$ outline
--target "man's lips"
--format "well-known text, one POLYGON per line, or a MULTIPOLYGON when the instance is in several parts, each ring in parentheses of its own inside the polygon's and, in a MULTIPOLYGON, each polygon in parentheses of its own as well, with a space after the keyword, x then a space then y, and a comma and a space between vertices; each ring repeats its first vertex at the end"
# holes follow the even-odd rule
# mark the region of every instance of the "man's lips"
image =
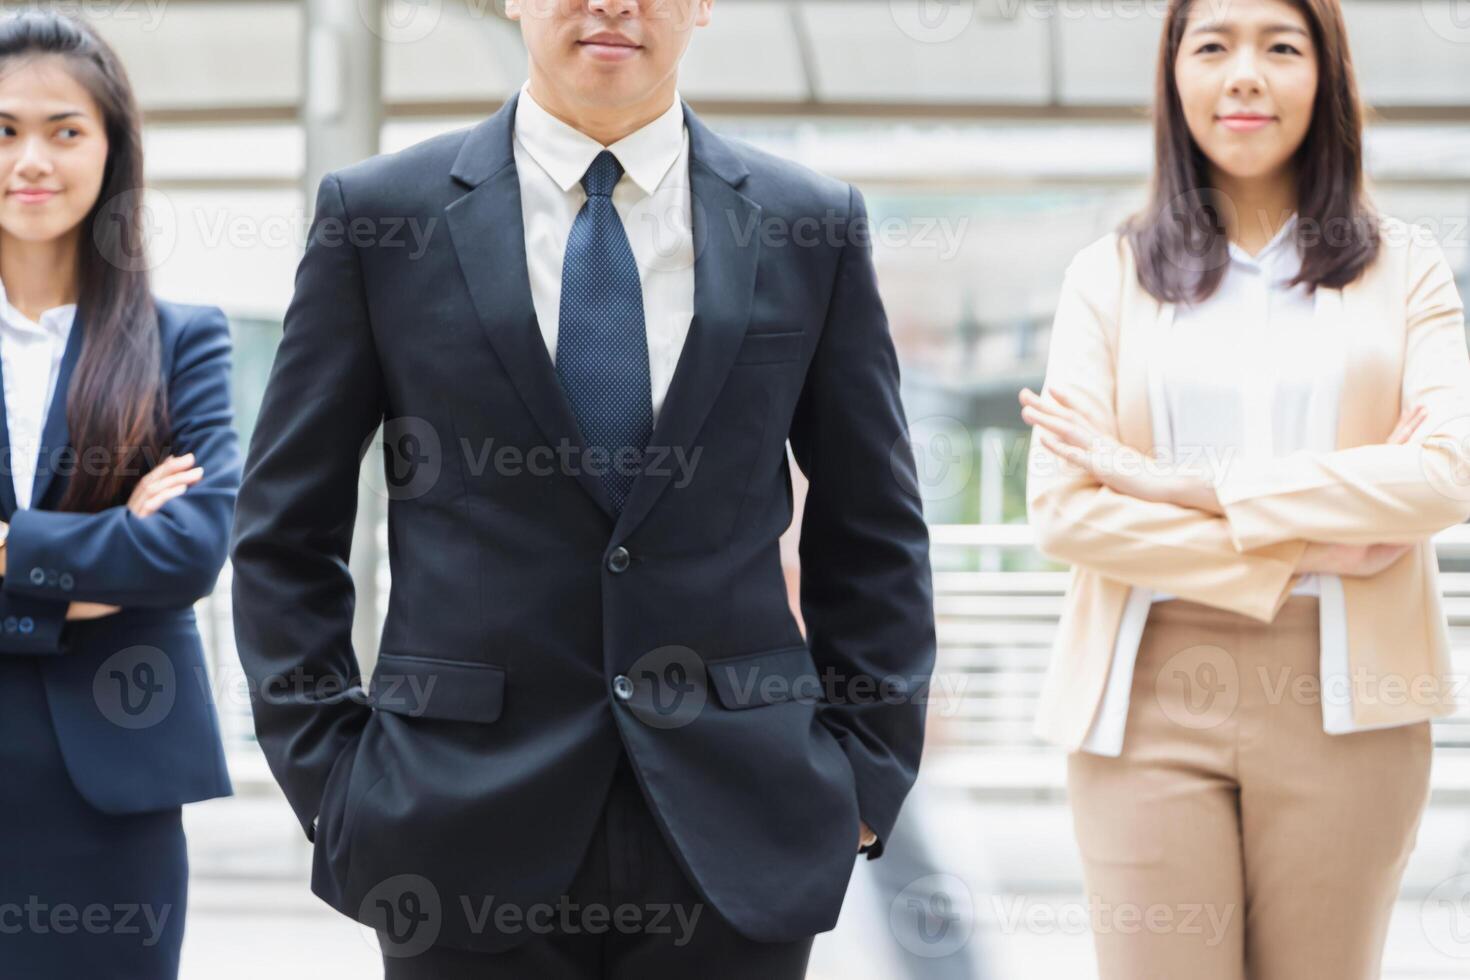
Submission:
POLYGON ((1218 117, 1219 123, 1229 129, 1236 132, 1251 132, 1259 130, 1274 121, 1274 117, 1256 114, 1244 114, 1238 113, 1218 117))
POLYGON ((641 50, 640 46, 623 37, 609 34, 597 34, 576 43, 598 60, 616 61, 630 58, 641 50))

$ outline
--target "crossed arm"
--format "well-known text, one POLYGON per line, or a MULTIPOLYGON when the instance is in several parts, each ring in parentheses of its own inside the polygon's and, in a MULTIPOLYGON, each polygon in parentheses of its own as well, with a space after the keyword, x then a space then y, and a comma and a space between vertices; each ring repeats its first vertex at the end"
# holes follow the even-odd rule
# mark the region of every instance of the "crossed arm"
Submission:
POLYGON ((201 310, 182 329, 169 370, 168 398, 174 426, 169 442, 183 455, 167 459, 140 480, 127 503, 87 514, 25 508, 14 512, 0 556, 0 614, 6 621, 0 637, 0 654, 54 655, 66 652, 65 622, 108 615, 125 606, 186 607, 211 592, 224 561, 230 518, 240 473, 237 437, 233 428, 230 392, 231 336, 224 312, 212 307, 201 310))
POLYGON ((1270 622, 1289 593, 1296 575, 1316 570, 1372 575, 1416 543, 1470 517, 1470 356, 1465 341, 1463 308, 1447 263, 1437 246, 1415 245, 1409 258, 1400 423, 1385 443, 1272 458, 1237 460, 1218 474, 1164 473, 1117 439, 1115 356, 1117 279, 1094 264, 1107 259, 1101 252, 1083 252, 1068 270, 1054 324, 1043 396, 1022 392, 1023 416, 1038 428, 1028 454, 1027 506, 1043 554, 1092 568, 1120 581, 1164 591, 1270 622))
MULTIPOLYGON (((169 456, 141 479, 130 495, 126 507, 140 518, 156 513, 163 503, 182 493, 191 485, 198 482, 203 477, 203 466, 194 466, 195 454, 187 453, 181 456, 169 456)), ((95 619, 120 611, 120 606, 90 601, 70 601, 65 613, 65 620, 95 619)), ((0 579, 6 575, 8 550, 0 539, 0 579)), ((8 538, 9 524, 0 522, 8 538)))
MULTIPOLYGON (((1020 394, 1023 419, 1036 427, 1035 435, 1052 454, 1088 472, 1101 484, 1138 499, 1179 505, 1222 517, 1227 515, 1219 496, 1216 480, 1184 470, 1161 472, 1143 463, 1145 455, 1096 430, 1074 406, 1073 397, 1056 388, 1039 395, 1024 387, 1020 394), (1110 461, 1123 460, 1121 466, 1110 461)), ((1388 567, 1412 547, 1409 543, 1346 544, 1308 541, 1295 567, 1298 573, 1321 572, 1353 576, 1371 576, 1388 567)), ((1422 405, 1405 408, 1386 445, 1408 444, 1428 413, 1422 405)))

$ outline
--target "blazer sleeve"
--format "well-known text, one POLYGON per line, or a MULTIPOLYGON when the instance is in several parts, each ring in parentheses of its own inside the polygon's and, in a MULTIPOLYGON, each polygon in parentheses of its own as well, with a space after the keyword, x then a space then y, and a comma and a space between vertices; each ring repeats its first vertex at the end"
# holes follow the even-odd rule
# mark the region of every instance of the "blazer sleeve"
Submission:
POLYGON ((168 381, 172 454, 194 453, 202 478, 143 519, 121 504, 88 514, 25 508, 13 514, 6 546, 6 572, 0 592, 4 614, 32 620, 31 633, 21 637, 6 631, 0 648, 12 652, 43 653, 63 652, 65 615, 71 601, 88 601, 122 606, 187 607, 212 592, 226 557, 232 512, 240 477, 238 438, 233 426, 231 392, 231 336, 226 316, 213 306, 197 314, 180 330, 168 381))
POLYGON ((1437 243, 1411 242, 1410 251, 1401 406, 1424 405, 1429 412, 1410 443, 1365 445, 1327 452, 1298 452, 1284 457, 1240 459, 1223 468, 1214 486, 1237 549, 1254 549, 1294 538, 1345 544, 1414 543, 1470 518, 1470 354, 1467 350, 1463 306, 1449 265, 1437 243))
POLYGON ((849 188, 848 221, 825 322, 788 432, 794 457, 809 481, 799 540, 801 609, 814 659, 822 675, 838 677, 837 689, 819 708, 818 718, 834 733, 852 766, 861 817, 879 838, 865 853, 870 860, 879 857, 917 773, 923 741, 928 686, 935 658, 935 633, 928 535, 899 390, 899 369, 873 267, 864 200, 856 188, 849 188))
POLYGON ((66 616, 71 603, 67 600, 41 599, 29 596, 6 594, 0 590, 0 655, 52 655, 66 653, 69 648, 66 616))
MULTIPOLYGON (((1026 499, 1029 522, 1035 532, 1037 549, 1050 558, 1094 570, 1109 578, 1237 612, 1270 623, 1290 593, 1297 563, 1307 542, 1287 540, 1244 552, 1236 548, 1227 519, 1192 508, 1131 497, 1101 484, 1089 471, 1051 453, 1033 433, 1028 450, 1026 499)), ((1116 255, 1127 244, 1112 236, 1078 253, 1065 274, 1051 335, 1044 387, 1068 390, 1091 425, 1118 438, 1116 410, 1116 359, 1112 338, 1117 336, 1116 312, 1127 268, 1116 255)))
POLYGON ((359 257, 345 230, 349 221, 339 178, 330 173, 320 182, 308 244, 297 270, 294 290, 251 442, 236 514, 232 548, 234 626, 238 652, 249 683, 258 743, 309 839, 315 841, 315 821, 332 764, 354 743, 370 715, 351 638, 356 593, 348 564, 358 501, 360 467, 371 438, 384 414, 385 391, 368 317, 359 257))

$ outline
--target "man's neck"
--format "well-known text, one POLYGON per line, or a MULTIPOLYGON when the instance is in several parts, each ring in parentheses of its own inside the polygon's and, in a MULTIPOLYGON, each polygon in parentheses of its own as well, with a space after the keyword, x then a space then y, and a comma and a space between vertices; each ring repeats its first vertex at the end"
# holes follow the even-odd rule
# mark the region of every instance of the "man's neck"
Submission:
POLYGON ((672 77, 663 85, 635 104, 611 107, 601 107, 572 104, 561 98, 553 87, 533 66, 528 83, 528 94, 551 115, 604 146, 609 146, 657 119, 673 104, 676 88, 676 79, 672 77))

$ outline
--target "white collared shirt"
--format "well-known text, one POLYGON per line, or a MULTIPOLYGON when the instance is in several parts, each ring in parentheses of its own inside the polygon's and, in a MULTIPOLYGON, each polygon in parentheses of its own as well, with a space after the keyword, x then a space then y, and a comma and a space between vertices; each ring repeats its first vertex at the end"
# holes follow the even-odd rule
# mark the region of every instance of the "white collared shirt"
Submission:
POLYGON ((67 304, 43 311, 39 322, 31 320, 13 306, 0 282, 0 371, 3 375, 3 390, 10 447, 9 468, 18 508, 29 508, 38 461, 42 433, 49 406, 54 395, 61 363, 76 312, 76 304, 67 304))
MULTIPOLYGON (((1204 474, 1229 464, 1233 455, 1275 457, 1298 451, 1332 451, 1335 447, 1344 354, 1341 325, 1315 316, 1316 301, 1305 285, 1287 286, 1299 270, 1302 256, 1292 233, 1298 218, 1294 214, 1255 257, 1230 242, 1229 265, 1216 292, 1201 304, 1177 304, 1168 328, 1148 353, 1149 396, 1155 446, 1169 448, 1176 463, 1204 474)), ((1330 574, 1303 574, 1289 594, 1319 596, 1320 675, 1324 731, 1332 735, 1363 729, 1353 723, 1348 664, 1345 605, 1340 577, 1330 574)), ((1132 586, 1117 634, 1107 686, 1082 750, 1115 757, 1121 753, 1138 648, 1152 603, 1179 598, 1166 592, 1132 586)))
POLYGON ((527 263, 534 307, 548 352, 555 363, 564 255, 572 224, 587 198, 580 181, 596 156, 606 148, 615 154, 624 171, 611 197, 623 223, 642 283, 653 411, 657 418, 689 330, 694 304, 694 259, 688 166, 689 140, 678 93, 664 114, 607 147, 547 112, 529 93, 529 81, 522 86, 515 114, 513 150, 521 195, 527 263))

